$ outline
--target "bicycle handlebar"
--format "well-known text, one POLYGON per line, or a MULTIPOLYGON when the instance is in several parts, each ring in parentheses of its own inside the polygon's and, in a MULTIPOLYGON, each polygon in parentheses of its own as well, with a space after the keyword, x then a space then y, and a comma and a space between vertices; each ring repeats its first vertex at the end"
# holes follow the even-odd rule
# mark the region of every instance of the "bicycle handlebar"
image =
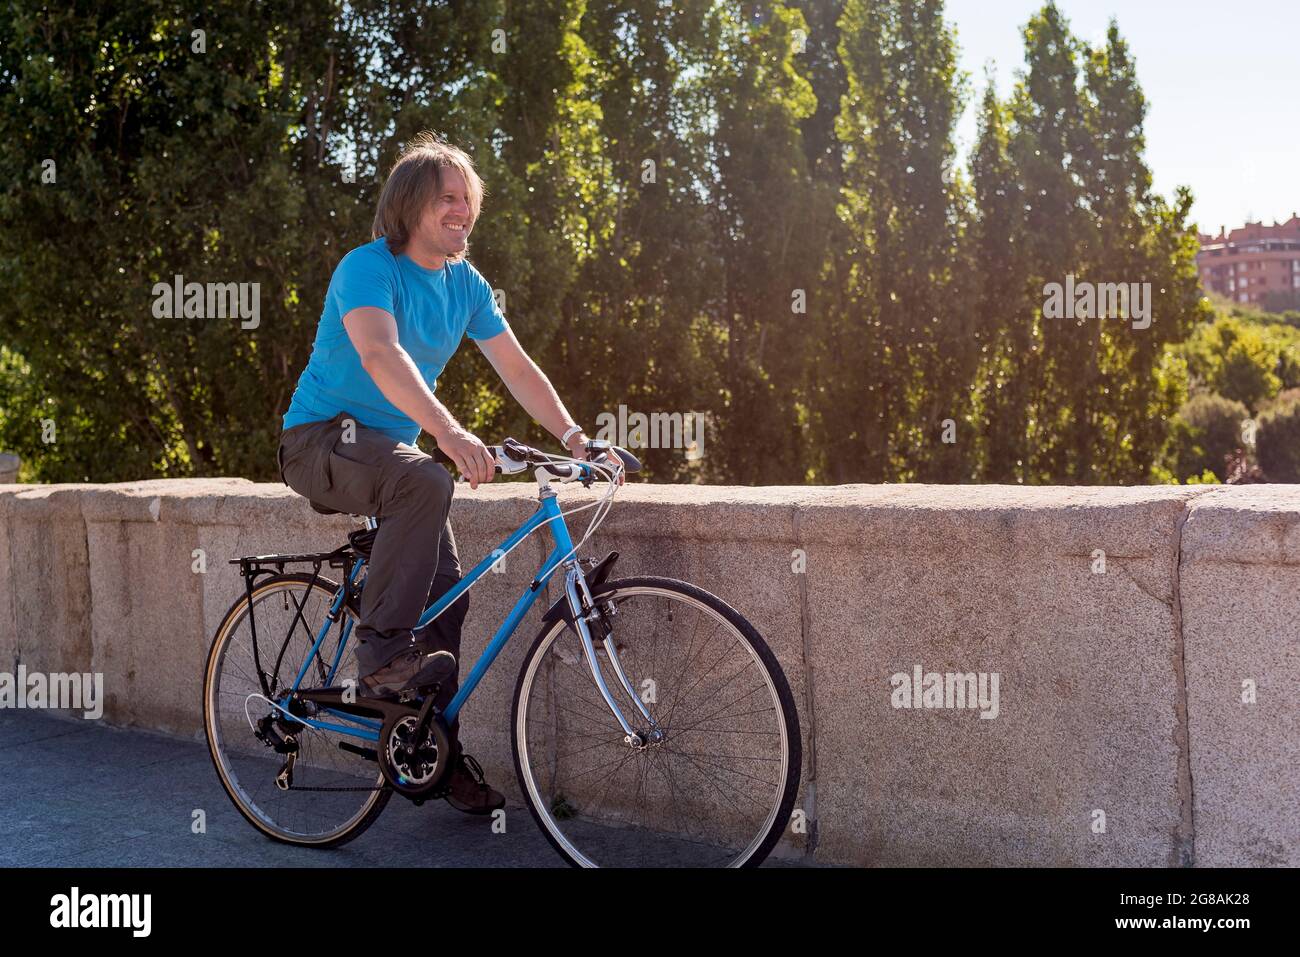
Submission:
MULTIPOLYGON (((550 454, 528 446, 508 437, 498 446, 486 446, 496 461, 494 474, 513 474, 523 471, 530 465, 540 466, 552 475, 564 481, 580 480, 587 488, 598 479, 608 479, 607 475, 599 469, 587 467, 585 463, 556 462, 550 454)), ((642 464, 630 451, 600 440, 590 440, 585 447, 594 464, 601 465, 607 462, 607 452, 614 452, 623 464, 623 471, 630 474, 641 470, 642 464)), ((455 462, 439 449, 435 449, 434 456, 437 461, 455 467, 455 462)), ((467 481, 462 474, 457 481, 467 481)))

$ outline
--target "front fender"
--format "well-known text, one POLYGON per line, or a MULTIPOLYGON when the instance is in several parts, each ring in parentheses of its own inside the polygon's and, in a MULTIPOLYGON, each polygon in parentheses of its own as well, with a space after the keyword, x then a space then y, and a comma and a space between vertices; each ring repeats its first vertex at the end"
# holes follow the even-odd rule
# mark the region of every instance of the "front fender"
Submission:
MULTIPOLYGON (((606 581, 619 555, 618 551, 611 551, 590 570, 585 576, 590 589, 594 590, 606 581)), ((569 624, 573 624, 573 616, 569 607, 567 596, 561 594, 559 598, 549 607, 543 616, 543 624, 548 625, 562 619, 569 624)))

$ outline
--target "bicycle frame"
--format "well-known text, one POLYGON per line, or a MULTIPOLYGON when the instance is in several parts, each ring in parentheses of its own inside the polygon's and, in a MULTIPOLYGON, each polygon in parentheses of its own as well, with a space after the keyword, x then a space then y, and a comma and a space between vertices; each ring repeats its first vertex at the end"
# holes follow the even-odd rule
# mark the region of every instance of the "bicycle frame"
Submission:
MULTIPOLYGON (((548 526, 555 546, 475 663, 441 716, 450 725, 537 599, 542 588, 562 564, 566 569, 566 595, 598 689, 626 734, 638 743, 643 740, 631 727, 610 694, 596 659, 593 641, 581 607, 580 593, 591 601, 587 583, 575 556, 569 556, 574 547, 553 489, 543 485, 538 510, 451 589, 423 611, 416 628, 427 625, 475 584, 500 558, 530 534, 544 525, 548 526)), ((382 722, 322 705, 320 711, 358 726, 351 727, 295 714, 292 719, 319 730, 328 730, 377 743, 382 722)), ((347 591, 354 586, 367 561, 361 557, 350 570, 347 583, 340 587, 312 647, 288 694, 297 694, 312 660, 317 658, 330 628, 336 623, 347 591)), ((623 689, 658 735, 653 718, 632 688, 609 642, 604 646, 623 689)), ((343 623, 340 638, 325 684, 333 681, 353 624, 350 620, 343 623)))

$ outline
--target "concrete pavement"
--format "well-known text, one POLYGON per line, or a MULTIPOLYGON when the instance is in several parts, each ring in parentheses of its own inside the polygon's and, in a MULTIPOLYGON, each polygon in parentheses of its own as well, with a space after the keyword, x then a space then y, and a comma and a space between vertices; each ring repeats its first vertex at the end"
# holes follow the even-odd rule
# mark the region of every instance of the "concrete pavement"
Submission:
POLYGON ((0 710, 0 865, 112 867, 145 866, 221 867, 240 866, 408 867, 417 866, 559 867, 565 865, 541 835, 525 807, 506 808, 506 834, 492 832, 491 819, 463 815, 439 800, 418 808, 403 799, 393 799, 378 820, 359 838, 336 850, 310 850, 278 844, 263 837, 239 815, 220 785, 204 743, 147 731, 115 728, 100 722, 39 711, 0 710), (194 809, 206 812, 206 834, 191 833, 194 809))
POLYGON ((219 783, 204 742, 144 730, 120 728, 60 712, 0 709, 0 867, 427 867, 564 867, 564 862, 545 840, 525 806, 507 805, 504 834, 494 832, 491 818, 465 815, 438 800, 419 807, 395 796, 374 824, 357 839, 337 849, 309 850, 267 840, 239 815, 219 783), (195 809, 204 810, 206 833, 192 833, 195 809))

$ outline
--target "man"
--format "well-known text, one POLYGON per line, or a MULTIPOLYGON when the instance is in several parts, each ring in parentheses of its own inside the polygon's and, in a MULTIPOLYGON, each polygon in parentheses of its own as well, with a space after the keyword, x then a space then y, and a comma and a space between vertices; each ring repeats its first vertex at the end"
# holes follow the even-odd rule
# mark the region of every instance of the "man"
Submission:
MULTIPOLYGON (((522 349, 495 302, 490 285, 465 258, 468 238, 480 213, 484 189, 467 154, 426 132, 402 152, 381 193, 372 229, 373 241, 350 251, 333 272, 311 354, 284 419, 278 455, 283 481, 313 502, 341 512, 378 516, 380 522, 362 595, 356 647, 361 695, 380 696, 441 682, 435 705, 444 709, 456 692, 460 631, 469 604, 466 594, 422 632, 412 631, 425 607, 461 580, 461 569, 448 516, 455 484, 449 471, 415 446, 420 430, 428 432, 474 488, 493 479, 494 459, 481 440, 463 428, 434 394, 437 379, 466 334, 477 344, 520 405, 577 457, 585 458, 586 435, 573 421, 548 379, 522 349)), ((484 783, 476 761, 460 752, 457 721, 450 729, 456 753, 447 801, 466 813, 486 814, 505 805, 503 796, 484 783)))

